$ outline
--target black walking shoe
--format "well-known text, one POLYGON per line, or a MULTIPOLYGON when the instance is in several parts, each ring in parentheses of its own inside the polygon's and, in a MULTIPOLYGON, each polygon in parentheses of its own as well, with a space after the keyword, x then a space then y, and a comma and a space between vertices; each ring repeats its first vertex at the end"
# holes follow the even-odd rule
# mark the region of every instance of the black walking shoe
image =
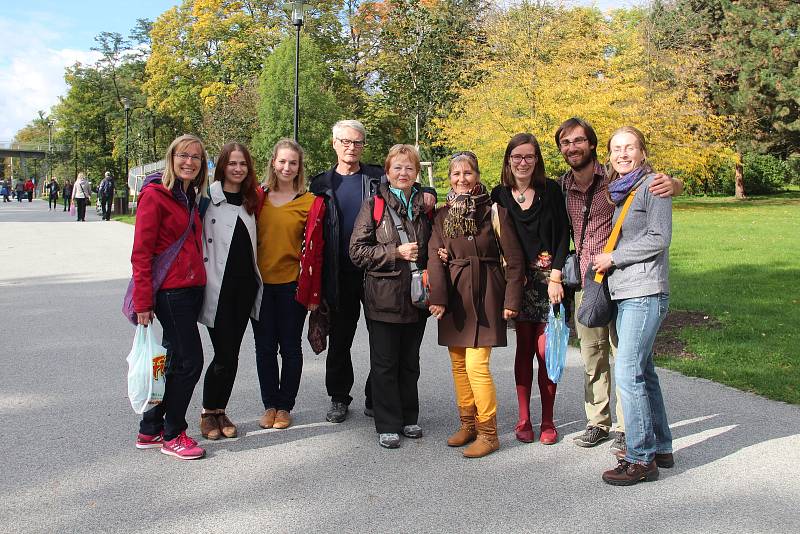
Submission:
POLYGON ((337 401, 332 401, 329 409, 326 415, 326 421, 333 423, 340 423, 344 422, 347 416, 348 411, 348 407, 345 403, 337 401))
POLYGON ((394 449, 400 447, 400 438, 399 434, 395 433, 380 433, 379 436, 379 445, 385 448, 394 449))
POLYGON ((365 416, 370 417, 374 417, 374 411, 372 408, 366 407, 365 406, 364 412, 363 412, 365 416))
POLYGON ((401 433, 405 436, 409 438, 416 439, 423 437, 423 432, 422 428, 418 425, 414 424, 415 425, 407 425, 402 428, 401 433))
POLYGON ((599 427, 591 426, 586 428, 584 433, 574 438, 575 444, 581 447, 593 447, 604 441, 609 439, 609 432, 599 427))
POLYGON ((612 454, 618 457, 624 458, 627 449, 625 437, 625 432, 616 432, 615 437, 610 446, 612 454))

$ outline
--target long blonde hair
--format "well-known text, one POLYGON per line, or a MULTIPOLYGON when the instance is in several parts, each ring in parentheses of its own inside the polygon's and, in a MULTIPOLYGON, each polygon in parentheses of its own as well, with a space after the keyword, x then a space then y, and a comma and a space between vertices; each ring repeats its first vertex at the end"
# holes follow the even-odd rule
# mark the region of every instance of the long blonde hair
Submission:
POLYGON ((165 159, 166 167, 161 180, 163 186, 171 190, 176 180, 176 174, 174 168, 174 158, 175 154, 193 144, 198 144, 200 147, 201 157, 200 168, 198 174, 192 182, 192 184, 201 196, 207 196, 208 174, 208 165, 207 158, 203 142, 197 136, 190 134, 184 134, 175 139, 169 146, 166 152, 165 159))
POLYGON ((293 188, 298 195, 306 192, 306 186, 304 168, 304 151, 300 144, 291 139, 283 138, 278 141, 273 148, 268 170, 266 185, 269 191, 275 190, 278 182, 278 177, 275 169, 274 164, 278 151, 282 149, 290 149, 298 154, 298 172, 293 181, 293 188))

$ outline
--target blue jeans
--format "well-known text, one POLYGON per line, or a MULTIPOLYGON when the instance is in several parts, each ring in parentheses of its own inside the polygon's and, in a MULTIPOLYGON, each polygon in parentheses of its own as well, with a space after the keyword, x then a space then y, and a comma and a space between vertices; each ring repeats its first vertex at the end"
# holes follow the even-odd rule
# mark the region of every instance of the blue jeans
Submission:
POLYGON ((615 379, 621 398, 625 422, 625 433, 627 449, 626 460, 633 463, 647 464, 653 461, 656 453, 672 453, 672 438, 668 423, 659 381, 653 362, 653 346, 656 335, 668 309, 669 295, 664 293, 642 297, 619 300, 616 323, 618 346, 615 367, 615 379))
POLYGON ((289 411, 293 409, 301 378, 303 363, 301 344, 301 338, 307 310, 295 300, 297 282, 283 284, 264 284, 259 317, 259 321, 251 320, 254 334, 257 370, 260 386, 262 401, 265 409, 273 408, 289 411), (280 349, 282 365, 279 373, 277 355, 280 349))

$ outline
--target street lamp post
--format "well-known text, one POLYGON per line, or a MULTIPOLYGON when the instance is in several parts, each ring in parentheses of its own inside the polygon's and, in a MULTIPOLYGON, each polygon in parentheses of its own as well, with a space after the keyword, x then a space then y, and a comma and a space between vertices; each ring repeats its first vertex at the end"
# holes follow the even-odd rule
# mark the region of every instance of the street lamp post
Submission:
POLYGON ((294 95, 294 121, 293 136, 295 141, 298 142, 299 116, 299 70, 300 48, 300 33, 304 20, 304 6, 305 2, 302 0, 292 2, 292 23, 296 29, 296 43, 295 66, 294 95))
POLYGON ((127 98, 123 98, 123 101, 125 113, 125 183, 127 184, 129 169, 129 129, 130 107, 130 103, 127 98))
POLYGON ((78 126, 75 124, 72 128, 74 132, 74 149, 75 171, 75 178, 77 181, 78 169, 78 126))
POLYGON ((55 122, 52 118, 48 122, 48 171, 51 181, 53 177, 52 172, 52 130, 54 126, 55 122))

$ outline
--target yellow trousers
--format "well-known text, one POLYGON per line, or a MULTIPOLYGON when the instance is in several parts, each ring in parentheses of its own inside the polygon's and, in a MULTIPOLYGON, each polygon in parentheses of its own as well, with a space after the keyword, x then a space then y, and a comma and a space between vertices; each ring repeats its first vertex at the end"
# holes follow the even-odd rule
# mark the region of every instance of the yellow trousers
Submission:
POLYGON ((490 371, 489 359, 491 352, 491 347, 466 348, 462 347, 448 347, 451 360, 457 406, 462 407, 476 406, 476 421, 485 422, 495 415, 497 410, 496 391, 490 371))

